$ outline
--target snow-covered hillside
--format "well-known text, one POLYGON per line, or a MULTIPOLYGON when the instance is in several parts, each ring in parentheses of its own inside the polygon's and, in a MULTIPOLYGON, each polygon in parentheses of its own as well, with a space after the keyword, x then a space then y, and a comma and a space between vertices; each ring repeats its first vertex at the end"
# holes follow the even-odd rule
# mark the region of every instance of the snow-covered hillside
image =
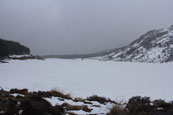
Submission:
POLYGON ((105 60, 123 61, 134 62, 150 62, 155 63, 160 62, 160 63, 173 61, 173 25, 168 28, 161 29, 157 30, 152 30, 143 35, 138 39, 134 41, 130 44, 129 45, 112 51, 111 53, 101 57, 99 57, 96 59, 105 60))

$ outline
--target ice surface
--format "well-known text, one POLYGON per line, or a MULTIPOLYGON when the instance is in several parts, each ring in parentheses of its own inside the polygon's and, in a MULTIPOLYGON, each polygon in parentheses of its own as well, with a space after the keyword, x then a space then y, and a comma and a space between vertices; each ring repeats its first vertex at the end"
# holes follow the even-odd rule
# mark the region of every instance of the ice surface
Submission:
POLYGON ((136 95, 145 96, 149 96, 153 99, 161 98, 168 101, 173 99, 173 94, 172 90, 173 86, 172 80, 173 70, 172 72, 173 64, 171 63, 160 64, 138 63, 119 62, 109 61, 85 60, 74 60, 52 59, 47 59, 43 61, 41 60, 27 60, 23 61, 17 60, 10 61, 10 63, 0 64, 0 87, 1 87, 7 90, 11 88, 27 88, 31 91, 43 90, 60 89, 66 93, 70 93, 74 96, 81 97, 87 97, 96 94, 100 96, 110 97, 112 99, 123 100, 127 100, 133 96, 138 96, 136 95))

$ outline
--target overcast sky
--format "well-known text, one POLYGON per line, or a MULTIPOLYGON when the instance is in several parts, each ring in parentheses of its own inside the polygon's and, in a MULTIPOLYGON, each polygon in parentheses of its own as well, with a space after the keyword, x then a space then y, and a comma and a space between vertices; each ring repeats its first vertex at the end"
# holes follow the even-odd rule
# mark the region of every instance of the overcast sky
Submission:
POLYGON ((33 54, 37 54, 41 55, 48 54, 62 54, 85 53, 90 53, 123 46, 128 44, 132 41, 136 39, 142 34, 152 29, 166 27, 173 25, 173 0, 0 0, 0 38, 17 41, 23 44, 29 46, 33 54))

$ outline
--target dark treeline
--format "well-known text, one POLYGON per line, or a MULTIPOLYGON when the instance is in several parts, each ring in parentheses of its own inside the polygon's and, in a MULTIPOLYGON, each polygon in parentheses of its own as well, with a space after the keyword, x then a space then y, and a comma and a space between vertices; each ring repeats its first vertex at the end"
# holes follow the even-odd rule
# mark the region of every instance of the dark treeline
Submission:
POLYGON ((26 54, 30 54, 30 49, 25 46, 24 46, 17 42, 4 40, 2 39, 0 39, 0 57, 6 57, 10 55, 19 55, 26 54))

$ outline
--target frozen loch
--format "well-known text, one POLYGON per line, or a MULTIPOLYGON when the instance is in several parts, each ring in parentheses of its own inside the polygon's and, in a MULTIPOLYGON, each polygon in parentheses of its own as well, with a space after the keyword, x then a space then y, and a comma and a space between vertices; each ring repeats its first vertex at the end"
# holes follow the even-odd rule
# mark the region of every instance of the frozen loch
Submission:
POLYGON ((157 64, 143 63, 139 63, 117 62, 109 61, 85 60, 78 60, 80 59, 75 60, 55 59, 47 59, 45 60, 24 60, 26 61, 12 60, 8 62, 10 63, 0 64, 0 87, 1 87, 7 90, 13 88, 27 88, 31 91, 57 89, 67 93, 69 93, 73 96, 82 97, 92 96, 90 95, 96 94, 100 96, 108 97, 115 100, 127 100, 133 96, 148 96, 152 99, 156 99, 160 98, 168 101, 172 100, 173 96, 172 90, 173 86, 173 70, 172 72, 173 64, 171 63, 157 64))

